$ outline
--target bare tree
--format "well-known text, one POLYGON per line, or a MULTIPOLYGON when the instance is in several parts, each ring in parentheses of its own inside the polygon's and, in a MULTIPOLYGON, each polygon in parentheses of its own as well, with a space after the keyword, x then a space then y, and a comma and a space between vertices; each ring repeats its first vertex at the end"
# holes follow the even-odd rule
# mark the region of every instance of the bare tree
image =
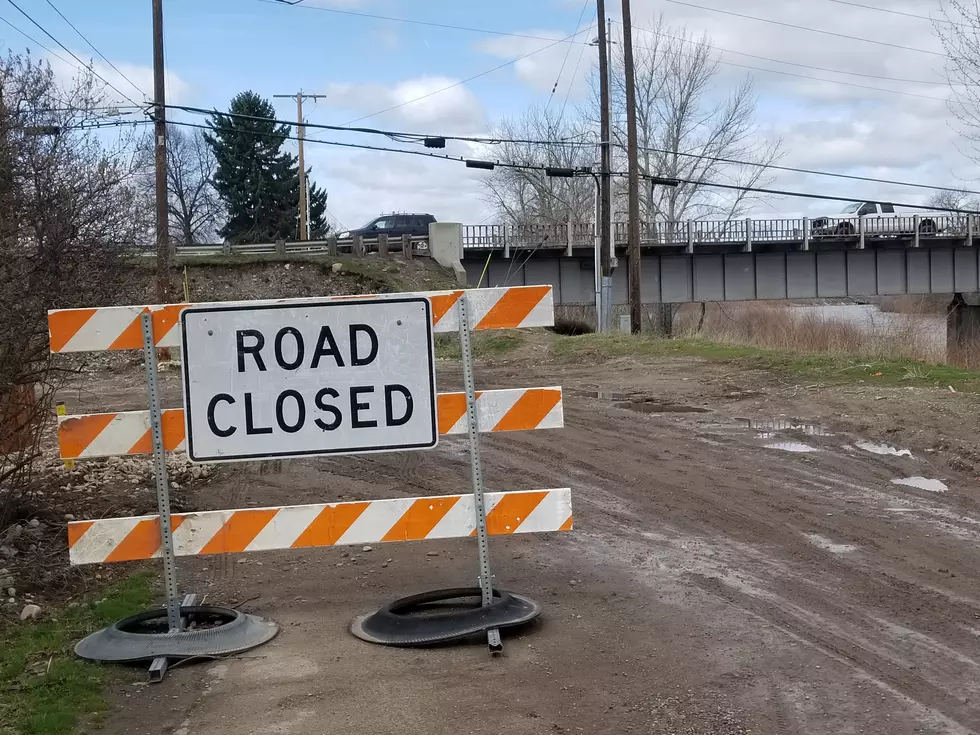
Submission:
POLYGON ((969 145, 969 151, 964 151, 974 163, 980 161, 980 92, 980 5, 968 0, 944 0, 941 9, 942 18, 934 19, 934 28, 944 47, 947 57, 945 67, 946 75, 951 91, 948 103, 950 110, 958 121, 961 133, 969 145))
POLYGON ((520 225, 539 224, 559 224, 591 222, 593 218, 595 186, 591 176, 568 178, 546 176, 540 167, 575 168, 592 165, 596 154, 593 148, 580 145, 565 145, 561 141, 587 142, 592 133, 589 123, 577 114, 565 119, 559 112, 536 104, 516 118, 504 119, 494 130, 491 136, 506 141, 521 140, 546 142, 504 142, 493 147, 490 157, 511 166, 499 166, 484 181, 486 199, 507 223, 520 225), (517 168, 513 166, 527 166, 533 168, 517 168))
POLYGON ((49 67, 26 56, 12 55, 0 60, 0 526, 30 492, 33 463, 39 453, 40 436, 60 373, 50 358, 46 312, 50 308, 87 307, 110 303, 122 282, 121 261, 141 231, 136 180, 124 139, 109 145, 99 131, 84 128, 103 104, 101 89, 86 71, 66 87, 56 80, 49 67))
MULTIPOLYGON (((205 140, 203 130, 196 128, 187 130, 171 123, 167 132, 167 153, 168 163, 167 176, 171 237, 179 244, 191 244, 213 242, 219 238, 217 232, 223 222, 224 208, 212 182, 217 164, 212 150, 205 140)), ((153 167, 153 135, 149 134, 140 142, 139 151, 141 167, 144 172, 144 194, 148 199, 152 197, 154 190, 153 167)))
MULTIPOLYGON (((678 187, 645 187, 641 203, 641 219, 648 222, 706 218, 730 219, 744 213, 757 196, 747 191, 725 190, 706 186, 712 182, 748 187, 760 186, 772 180, 765 166, 776 162, 780 156, 780 141, 762 139, 755 121, 756 101, 749 78, 725 95, 718 84, 719 60, 707 35, 694 36, 684 28, 671 28, 660 15, 649 28, 634 34, 634 51, 640 167, 643 174, 684 180, 678 187), (730 159, 758 165, 731 164, 718 159, 730 159)), ((613 121, 613 135, 619 149, 625 149, 625 89, 622 46, 614 54, 612 72, 613 121)))
POLYGON ((927 206, 942 210, 942 209, 949 210, 956 209, 980 212, 980 197, 965 191, 958 191, 938 190, 931 196, 927 202, 927 206))

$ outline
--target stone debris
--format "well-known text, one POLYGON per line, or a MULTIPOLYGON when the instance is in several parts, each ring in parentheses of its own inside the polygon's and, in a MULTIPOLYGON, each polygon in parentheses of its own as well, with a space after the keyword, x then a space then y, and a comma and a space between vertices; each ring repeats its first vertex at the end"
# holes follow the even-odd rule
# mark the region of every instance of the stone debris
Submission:
POLYGON ((41 607, 35 604, 27 604, 22 610, 19 617, 21 621, 32 620, 37 620, 41 615, 42 611, 41 607))

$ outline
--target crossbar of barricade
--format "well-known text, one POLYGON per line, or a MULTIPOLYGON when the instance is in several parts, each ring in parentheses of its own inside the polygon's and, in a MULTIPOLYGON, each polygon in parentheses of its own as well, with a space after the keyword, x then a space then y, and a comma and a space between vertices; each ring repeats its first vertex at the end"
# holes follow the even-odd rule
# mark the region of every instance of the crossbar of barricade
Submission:
MULTIPOLYGON (((552 290, 546 285, 472 290, 195 304, 124 306, 49 311, 50 348, 54 353, 142 349, 145 357, 149 410, 70 415, 59 409, 58 441, 61 458, 72 461, 104 457, 152 454, 158 501, 157 515, 73 521, 68 526, 69 559, 75 565, 161 558, 164 562, 169 634, 183 631, 187 617, 178 600, 175 557, 386 542, 476 537, 479 545, 479 581, 483 605, 491 605, 494 598, 487 546, 488 536, 572 530, 570 489, 485 491, 479 452, 479 434, 563 427, 563 409, 561 387, 475 390, 470 331, 552 326, 554 317, 552 290), (186 451, 189 418, 183 408, 160 408, 156 348, 183 346, 187 360, 186 326, 182 345, 180 324, 186 312, 264 309, 285 310, 355 302, 414 301, 427 298, 431 333, 459 333, 466 391, 434 394, 434 417, 439 436, 468 435, 474 490, 469 494, 180 513, 171 514, 165 452, 186 451)), ((235 642, 235 651, 261 644, 276 634, 275 624, 252 625, 253 640, 235 642)), ((167 655, 181 657, 165 645, 151 667, 151 679, 159 680, 166 671, 167 655)), ((486 630, 491 651, 500 651, 499 633, 495 628, 486 630)), ((92 649, 85 644, 104 630, 80 643, 76 651, 92 649)))

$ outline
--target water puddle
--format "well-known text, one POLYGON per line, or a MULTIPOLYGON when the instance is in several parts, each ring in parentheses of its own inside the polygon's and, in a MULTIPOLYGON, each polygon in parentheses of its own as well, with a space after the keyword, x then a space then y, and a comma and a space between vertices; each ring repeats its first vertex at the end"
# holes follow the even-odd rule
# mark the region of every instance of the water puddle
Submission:
POLYGON ((878 444, 862 440, 854 443, 858 448, 874 454, 883 455, 887 455, 899 457, 907 457, 912 458, 912 454, 910 450, 906 449, 898 449, 886 444, 878 444))
POLYGON ((894 484, 912 487, 930 492, 940 493, 944 493, 948 491, 948 487, 940 480, 927 478, 919 476, 896 479, 892 480, 893 485, 894 484))
POLYGON ((628 401, 635 397, 629 394, 604 391, 571 390, 567 392, 573 395, 591 398, 615 401, 628 401))
POLYGON ((857 547, 853 545, 836 543, 826 537, 816 534, 807 534, 806 537, 810 543, 824 550, 834 554, 842 554, 854 551, 857 547))
POLYGON ((710 409, 700 407, 681 404, 660 403, 651 401, 630 401, 615 404, 616 408, 626 409, 643 413, 705 413, 710 412, 710 409))
POLYGON ((821 426, 815 424, 793 420, 778 419, 774 420, 756 420, 744 418, 739 420, 746 422, 748 428, 761 432, 758 438, 768 438, 774 433, 784 431, 797 431, 809 436, 833 436, 833 434, 821 426))
POLYGON ((768 449, 774 449, 796 453, 810 453, 819 452, 820 450, 804 443, 794 442, 776 442, 764 445, 768 449))

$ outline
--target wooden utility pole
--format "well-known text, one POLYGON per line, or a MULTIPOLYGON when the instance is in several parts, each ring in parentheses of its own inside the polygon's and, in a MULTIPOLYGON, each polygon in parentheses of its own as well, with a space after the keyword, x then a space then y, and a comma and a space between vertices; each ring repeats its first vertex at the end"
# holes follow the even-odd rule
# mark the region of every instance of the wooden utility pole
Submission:
POLYGON ((312 94, 305 94, 301 91, 293 95, 273 95, 277 98, 294 98, 297 105, 297 128, 298 150, 299 184, 299 240, 304 241, 309 240, 308 215, 308 201, 304 153, 304 140, 305 130, 303 112, 303 102, 306 98, 315 100, 326 97, 326 95, 312 94))
POLYGON ((156 248, 157 281, 156 286, 158 303, 170 303, 170 274, 171 258, 167 177, 167 160, 165 80, 165 66, 163 36, 163 19, 162 0, 152 0, 154 98, 155 160, 156 248))
POLYGON ((624 65, 628 136, 627 143, 628 165, 628 295, 631 324, 631 332, 636 335, 641 331, 642 317, 639 203, 639 173, 634 64, 632 38, 630 0, 622 0, 624 65))
POLYGON ((601 250, 600 259, 602 276, 609 277, 612 273, 611 259, 612 242, 611 223, 612 219, 611 162, 611 134, 610 111, 609 67, 608 40, 604 0, 597 0, 597 12, 599 56, 600 128, 600 191, 600 221, 596 224, 600 228, 599 239, 601 250))

